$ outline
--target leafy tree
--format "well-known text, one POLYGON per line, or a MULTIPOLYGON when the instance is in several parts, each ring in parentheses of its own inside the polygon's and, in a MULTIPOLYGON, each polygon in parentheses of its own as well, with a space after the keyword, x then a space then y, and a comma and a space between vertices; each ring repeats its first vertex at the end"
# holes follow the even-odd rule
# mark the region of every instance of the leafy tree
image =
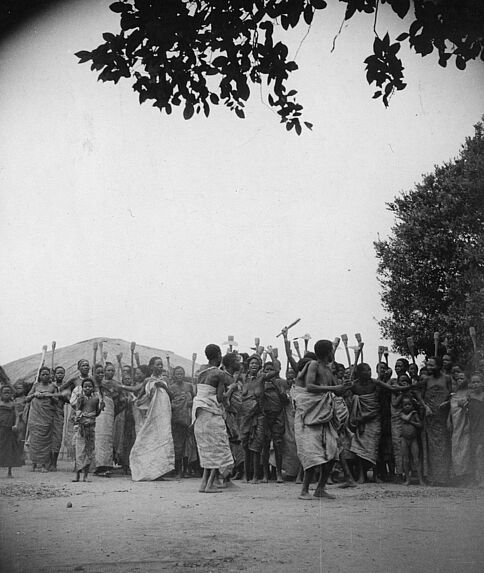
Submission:
MULTIPOLYGON (((185 120, 200 112, 208 116, 212 105, 225 104, 240 118, 244 118, 244 106, 255 85, 266 83, 268 90, 268 103, 276 110, 287 129, 302 133, 302 107, 296 100, 297 90, 287 88, 288 75, 298 68, 296 62, 288 59, 288 45, 276 38, 281 30, 303 26, 311 27, 315 13, 327 7, 326 0, 120 0, 109 7, 120 16, 120 33, 103 33, 104 43, 91 51, 81 51, 76 54, 80 63, 91 62, 91 69, 100 71, 98 79, 117 83, 121 77, 134 79, 133 88, 138 95, 140 103, 150 101, 163 112, 170 114, 175 106, 182 106, 185 120)), ((375 32, 373 52, 365 61, 368 82, 377 86, 373 98, 381 98, 385 106, 394 92, 405 88, 402 62, 397 55, 403 42, 407 42, 415 52, 425 56, 437 50, 440 65, 445 67, 449 59, 454 58, 457 68, 464 69, 467 61, 481 57, 484 61, 484 38, 482 26, 484 19, 484 3, 480 0, 413 0, 413 17, 402 21, 410 12, 411 0, 339 0, 346 4, 345 20, 350 20, 358 11, 372 16, 368 23, 375 32), (384 3, 389 5, 406 30, 393 41, 387 32, 382 38, 375 31, 379 6, 384 3)))
POLYGON ((396 351, 408 354, 407 337, 413 336, 419 353, 433 354, 433 332, 437 331, 449 338, 449 345, 462 361, 467 361, 472 350, 468 327, 475 326, 482 343, 484 335, 484 131, 482 123, 477 123, 474 138, 467 138, 456 160, 437 167, 409 192, 404 193, 387 206, 395 216, 396 222, 389 239, 375 242, 379 279, 382 286, 382 303, 389 316, 380 322, 383 335, 392 340, 396 351))

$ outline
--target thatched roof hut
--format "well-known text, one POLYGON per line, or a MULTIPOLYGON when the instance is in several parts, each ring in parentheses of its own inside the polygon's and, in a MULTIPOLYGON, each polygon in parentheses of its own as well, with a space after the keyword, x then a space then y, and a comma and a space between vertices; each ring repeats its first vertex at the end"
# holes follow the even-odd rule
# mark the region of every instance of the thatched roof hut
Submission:
MULTIPOLYGON (((77 361, 84 358, 92 364, 94 342, 103 342, 103 351, 108 353, 107 360, 117 364, 116 355, 123 353, 122 363, 130 365, 130 342, 119 339, 105 338, 99 337, 80 342, 66 347, 56 348, 55 353, 55 365, 62 365, 66 370, 66 380, 77 374, 77 361)), ((41 353, 33 355, 16 360, 4 365, 4 369, 12 382, 19 380, 33 383, 41 357, 41 353)), ((187 377, 191 375, 192 364, 190 359, 185 358, 167 350, 136 344, 136 352, 138 352, 141 364, 147 364, 150 358, 154 356, 161 356, 166 366, 166 357, 169 356, 171 366, 181 366, 185 369, 187 377)), ((52 359, 52 354, 50 350, 46 355, 45 364, 50 367, 52 359)), ((97 358, 98 363, 101 358, 98 349, 97 358)), ((200 364, 195 364, 195 371, 199 368, 200 364)))

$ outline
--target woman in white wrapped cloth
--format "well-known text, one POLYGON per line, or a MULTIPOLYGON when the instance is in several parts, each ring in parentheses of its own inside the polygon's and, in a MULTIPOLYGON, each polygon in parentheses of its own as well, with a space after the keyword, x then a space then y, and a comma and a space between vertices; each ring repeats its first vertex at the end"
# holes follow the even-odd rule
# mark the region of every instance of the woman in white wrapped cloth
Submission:
POLYGON ((155 357, 150 360, 152 373, 145 383, 145 393, 149 402, 146 418, 138 433, 130 455, 130 464, 132 479, 136 481, 154 481, 174 469, 174 447, 171 428, 171 401, 169 388, 163 372, 163 360, 159 357, 155 357))
POLYGON ((213 484, 218 471, 223 478, 228 477, 233 467, 233 459, 224 418, 224 413, 222 401, 228 376, 219 368, 222 358, 220 347, 211 343, 205 350, 205 354, 208 360, 208 365, 200 373, 197 388, 197 394, 193 400, 192 419, 197 446, 200 460, 200 464, 203 469, 203 476, 199 491, 203 493, 216 493, 221 492, 213 484))

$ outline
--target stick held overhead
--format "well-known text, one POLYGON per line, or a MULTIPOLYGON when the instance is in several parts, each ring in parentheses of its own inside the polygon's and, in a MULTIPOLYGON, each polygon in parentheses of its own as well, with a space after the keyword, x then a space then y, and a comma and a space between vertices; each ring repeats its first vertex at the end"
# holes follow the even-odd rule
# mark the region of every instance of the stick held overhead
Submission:
POLYGON ((276 335, 276 337, 280 337, 284 332, 285 331, 287 332, 288 330, 300 322, 300 320, 302 319, 298 318, 288 326, 283 328, 280 333, 276 335))

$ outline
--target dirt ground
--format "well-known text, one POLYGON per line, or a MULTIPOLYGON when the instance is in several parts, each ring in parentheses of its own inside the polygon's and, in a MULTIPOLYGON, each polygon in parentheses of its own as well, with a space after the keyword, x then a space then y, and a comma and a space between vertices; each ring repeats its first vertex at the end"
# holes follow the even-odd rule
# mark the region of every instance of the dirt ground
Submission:
POLYGON ((297 499, 300 486, 293 483, 252 485, 239 482, 221 494, 201 494, 197 492, 198 481, 193 479, 136 483, 128 477, 93 478, 92 483, 71 483, 70 464, 63 463, 58 473, 30 473, 27 468, 14 469, 14 479, 6 479, 6 469, 0 468, 0 569, 2 573, 59 572, 83 571, 87 573, 175 572, 314 572, 440 572, 471 573, 484 571, 484 491, 476 489, 434 488, 415 486, 366 484, 350 491, 329 486, 338 499, 302 501, 297 499))

